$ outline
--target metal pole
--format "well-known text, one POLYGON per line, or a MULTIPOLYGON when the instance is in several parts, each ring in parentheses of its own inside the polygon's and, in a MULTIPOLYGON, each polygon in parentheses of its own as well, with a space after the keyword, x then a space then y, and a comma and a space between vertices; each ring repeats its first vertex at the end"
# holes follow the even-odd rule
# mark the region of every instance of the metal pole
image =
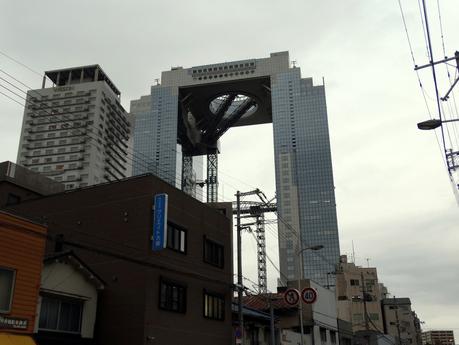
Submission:
MULTIPOLYGON (((301 339, 300 345, 304 345, 304 338, 303 317, 303 311, 302 304, 303 304, 301 299, 300 297, 299 306, 299 310, 300 330, 300 341, 301 339)), ((303 278, 303 250, 301 250, 298 254, 300 261, 298 266, 300 270, 298 277, 298 290, 301 295, 301 281, 303 278)), ((312 337, 314 336, 312 332, 312 337)))
POLYGON ((396 302, 396 298, 395 296, 393 297, 395 310, 396 317, 396 321, 398 336, 398 340, 399 340, 398 344, 400 345, 402 344, 401 337, 401 333, 399 320, 398 311, 398 306, 396 302))
POLYGON ((274 345, 276 344, 275 337, 275 329, 274 314, 273 299, 271 294, 269 294, 270 312, 270 328, 271 340, 271 344, 269 345, 274 345))
POLYGON ((369 325, 367 309, 366 300, 366 292, 365 288, 364 277, 363 273, 361 273, 361 279, 362 289, 364 308, 364 313, 365 327, 368 332, 369 329, 369 325))
MULTIPOLYGON (((439 114, 439 118, 441 122, 442 120, 442 115, 438 88, 436 74, 435 67, 433 63, 434 58, 433 57, 433 51, 432 46, 429 26, 426 7, 425 0, 422 0, 423 6, 424 18, 425 20, 426 32, 428 43, 430 59, 430 61, 429 61, 432 66, 432 71, 434 84, 435 88, 437 108, 439 114)), ((446 144, 445 140, 444 129, 442 125, 441 127, 441 132, 442 138, 443 148, 446 154, 446 144)), ((451 173, 448 168, 448 172, 451 176, 451 173)))
POLYGON ((238 314, 239 326, 241 337, 241 342, 240 344, 244 345, 244 336, 243 313, 243 306, 242 299, 243 291, 242 268, 242 260, 241 237, 241 218, 240 191, 237 191, 236 195, 237 207, 237 254, 238 274, 237 278, 238 282, 238 314))

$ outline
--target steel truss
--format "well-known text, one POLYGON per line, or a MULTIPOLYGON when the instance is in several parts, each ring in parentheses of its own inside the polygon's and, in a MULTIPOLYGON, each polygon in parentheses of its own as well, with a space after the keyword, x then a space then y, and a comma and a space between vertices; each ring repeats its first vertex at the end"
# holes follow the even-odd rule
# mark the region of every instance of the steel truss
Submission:
POLYGON ((207 177, 206 181, 207 189, 207 202, 218 202, 218 153, 216 152, 207 154, 207 177))

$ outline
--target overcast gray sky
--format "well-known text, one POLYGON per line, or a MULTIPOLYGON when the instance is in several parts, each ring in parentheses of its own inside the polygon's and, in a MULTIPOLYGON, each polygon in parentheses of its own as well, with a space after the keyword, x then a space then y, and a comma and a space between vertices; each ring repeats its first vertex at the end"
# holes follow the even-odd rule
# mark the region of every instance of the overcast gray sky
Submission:
MULTIPOLYGON (((289 50, 290 56, 301 68, 303 77, 313 77, 316 84, 325 78, 342 253, 352 253, 351 240, 355 243, 357 264, 377 266, 380 278, 395 296, 411 298, 414 308, 427 328, 454 328, 459 338, 459 241, 458 210, 434 133, 417 131, 416 123, 429 117, 412 63, 397 0, 377 0, 229 1, 124 1, 0 0, 0 50, 38 71, 99 63, 121 91, 123 105, 129 110, 129 101, 147 93, 160 72, 174 66, 190 66, 242 59, 268 57, 270 52, 289 50)), ((230 129, 223 139, 220 163, 221 189, 226 200, 231 200, 234 189, 247 190, 252 186, 262 188, 269 196, 274 194, 274 175, 271 125, 230 129)), ((22 108, 0 95, 0 134, 1 160, 15 161, 22 117, 22 108)), ((428 63, 417 0, 402 0, 417 64, 428 63)), ((459 47, 458 0, 440 0, 447 55, 451 56, 459 47)), ((41 77, 0 55, 0 67, 36 89, 41 86, 41 77)), ((435 57, 442 58, 437 1, 428 0, 435 57)), ((245 234, 246 275, 256 281, 256 263, 253 256, 254 242, 245 234)), ((431 114, 435 114, 434 92, 430 70, 420 72, 431 114)), ((277 255, 277 243, 272 231, 268 235, 268 253, 274 260, 277 255)), ((448 89, 445 67, 439 66, 441 94, 448 89)), ((269 267, 270 288, 274 288, 276 272, 269 267)), ((450 116, 457 116, 456 108, 445 106, 450 116)), ((452 141, 457 139, 455 128, 451 128, 452 141)))

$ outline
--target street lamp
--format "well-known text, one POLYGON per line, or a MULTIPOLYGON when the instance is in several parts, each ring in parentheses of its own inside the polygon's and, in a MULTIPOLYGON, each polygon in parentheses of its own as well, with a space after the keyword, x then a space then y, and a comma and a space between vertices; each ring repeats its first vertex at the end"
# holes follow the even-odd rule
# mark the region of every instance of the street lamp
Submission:
MULTIPOLYGON (((303 252, 307 250, 312 250, 314 251, 319 250, 324 248, 324 246, 322 245, 314 245, 316 246, 311 246, 305 247, 301 249, 297 252, 297 255, 299 260, 299 264, 298 266, 300 271, 298 275, 298 290, 301 294, 301 287, 300 283, 303 278, 304 273, 303 270, 303 252)), ((301 345, 304 345, 304 332, 303 325, 302 302, 300 298, 299 305, 299 313, 300 325, 301 345)), ((314 336, 314 324, 311 334, 312 339, 314 336)))
POLYGON ((423 130, 430 130, 435 129, 441 126, 443 122, 444 123, 453 122, 459 121, 459 119, 444 120, 436 119, 429 119, 431 120, 424 121, 417 124, 418 129, 423 130))

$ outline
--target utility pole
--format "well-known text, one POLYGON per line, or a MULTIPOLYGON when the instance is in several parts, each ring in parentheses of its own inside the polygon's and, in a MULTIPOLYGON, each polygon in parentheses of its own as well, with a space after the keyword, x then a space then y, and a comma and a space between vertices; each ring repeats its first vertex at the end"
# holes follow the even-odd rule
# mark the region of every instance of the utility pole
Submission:
POLYGON ((242 239, 241 235, 243 228, 247 228, 246 223, 244 227, 241 224, 241 212, 242 214, 241 205, 241 197, 252 195, 264 195, 259 189, 255 189, 255 190, 244 192, 237 191, 236 195, 236 210, 237 232, 237 257, 238 271, 237 275, 238 303, 238 314, 239 326, 241 338, 240 344, 244 345, 244 331, 243 308, 243 302, 242 302, 244 286, 243 286, 242 263, 242 239))
MULTIPOLYGON (((303 311, 302 304, 303 304, 301 299, 300 297, 299 304, 299 312, 300 332, 300 345, 304 345, 304 335, 303 316, 303 311)), ((303 257, 302 252, 301 250, 298 254, 298 265, 299 269, 298 280, 298 290, 301 295, 301 281, 303 277, 303 257)), ((314 326, 312 326, 312 328, 311 337, 314 338, 314 326)))
POLYGON ((368 332, 369 328, 369 323, 367 310, 366 299, 366 292, 365 288, 364 277, 363 272, 361 272, 361 282, 363 298, 364 308, 364 312, 365 328, 368 332))
POLYGON ((271 344, 269 345, 275 345, 276 341, 275 340, 275 326, 274 313, 273 298, 271 294, 269 294, 269 298, 270 314, 270 326, 271 344))
POLYGON ((396 297, 394 296, 393 298, 396 317, 396 324, 397 328, 398 336, 399 341, 398 344, 401 345, 402 341, 401 340, 401 334, 399 318, 398 311, 398 305, 396 303, 396 297))
POLYGON ((240 332, 241 340, 240 344, 244 345, 244 335, 243 314, 243 304, 242 300, 243 296, 243 290, 242 267, 242 259, 241 236, 241 230, 242 232, 241 223, 241 207, 240 202, 241 194, 238 190, 236 194, 237 212, 237 255, 238 273, 237 277, 238 285, 238 312, 239 328, 240 332))

